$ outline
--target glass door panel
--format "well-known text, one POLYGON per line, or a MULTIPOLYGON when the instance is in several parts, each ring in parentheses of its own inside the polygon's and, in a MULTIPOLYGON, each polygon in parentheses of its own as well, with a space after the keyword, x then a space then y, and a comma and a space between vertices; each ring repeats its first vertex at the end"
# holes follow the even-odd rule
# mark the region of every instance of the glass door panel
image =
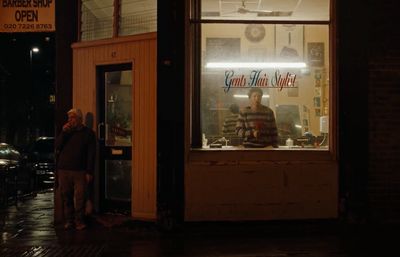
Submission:
POLYGON ((132 64, 119 64, 121 65, 98 66, 98 115, 98 129, 100 152, 100 212, 108 212, 129 213, 131 205, 131 188, 132 182, 131 178, 132 166, 132 80, 132 64))
POLYGON ((130 201, 131 197, 131 183, 126 183, 131 181, 131 161, 125 160, 105 160, 105 198, 107 199, 121 201, 130 201))
POLYGON ((126 70, 124 71, 114 71, 105 73, 106 87, 105 86, 106 93, 105 106, 106 114, 105 112, 106 124, 106 146, 132 146, 132 141, 131 137, 132 129, 132 100, 131 96, 132 86, 132 70, 126 70))

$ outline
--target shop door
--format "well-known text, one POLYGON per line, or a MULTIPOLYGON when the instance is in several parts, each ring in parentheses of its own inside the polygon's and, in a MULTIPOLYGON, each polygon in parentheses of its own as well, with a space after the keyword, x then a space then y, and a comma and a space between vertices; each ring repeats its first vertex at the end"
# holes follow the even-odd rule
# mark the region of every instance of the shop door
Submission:
POLYGON ((97 66, 98 84, 98 101, 99 105, 98 114, 99 155, 100 159, 99 175, 100 196, 99 207, 101 212, 113 212, 126 214, 130 214, 131 210, 132 162, 132 64, 119 64, 121 65, 97 66))

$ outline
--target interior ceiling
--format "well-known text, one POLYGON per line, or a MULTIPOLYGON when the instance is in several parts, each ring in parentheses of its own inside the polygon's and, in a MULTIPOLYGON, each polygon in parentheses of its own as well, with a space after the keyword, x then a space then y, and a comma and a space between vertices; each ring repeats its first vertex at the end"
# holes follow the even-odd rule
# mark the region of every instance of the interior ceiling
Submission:
MULTIPOLYGON (((279 20, 283 19, 288 20, 329 20, 329 4, 330 0, 201 0, 202 10, 202 18, 215 19, 237 19, 272 20, 276 19, 279 20)), ((131 13, 139 16, 151 10, 157 10, 157 0, 122 0, 122 11, 126 13, 131 13)), ((87 0, 82 3, 86 7, 98 18, 108 17, 112 17, 113 13, 113 0, 87 0)))
POLYGON ((202 18, 219 19, 259 19, 264 20, 277 19, 300 20, 329 20, 329 0, 202 0, 202 18))
MULTIPOLYGON (((146 14, 150 11, 157 11, 157 0, 121 0, 121 6, 122 4, 121 12, 127 14, 132 14, 138 16, 142 16, 140 15, 146 14)), ((113 16, 113 4, 114 0, 85 0, 81 2, 93 15, 100 19, 113 16)))

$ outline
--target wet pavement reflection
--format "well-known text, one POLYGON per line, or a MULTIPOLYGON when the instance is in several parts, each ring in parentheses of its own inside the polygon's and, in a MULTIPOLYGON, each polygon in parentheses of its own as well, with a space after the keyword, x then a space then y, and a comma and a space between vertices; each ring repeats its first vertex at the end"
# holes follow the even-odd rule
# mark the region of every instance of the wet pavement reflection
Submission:
POLYGON ((16 204, 0 210, 0 257, 31 256, 110 256, 117 257, 124 256, 147 257, 171 256, 226 257, 356 257, 391 257, 400 256, 400 252, 397 248, 400 239, 397 235, 397 226, 352 226, 344 225, 336 221, 332 222, 292 222, 236 223, 186 223, 180 230, 173 232, 161 232, 154 224, 131 222, 116 226, 108 226, 95 220, 91 222, 89 229, 83 231, 55 229, 53 225, 53 191, 45 191, 26 199, 19 200, 16 204))

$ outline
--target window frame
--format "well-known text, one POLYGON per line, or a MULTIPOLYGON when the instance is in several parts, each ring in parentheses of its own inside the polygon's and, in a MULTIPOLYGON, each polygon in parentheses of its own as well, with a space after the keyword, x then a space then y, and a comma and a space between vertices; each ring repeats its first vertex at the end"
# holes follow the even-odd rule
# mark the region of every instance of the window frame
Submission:
POLYGON ((279 161, 322 161, 337 160, 338 152, 338 118, 337 114, 338 104, 338 96, 336 50, 336 0, 330 0, 329 7, 330 16, 329 20, 324 21, 304 20, 228 20, 201 19, 201 0, 187 0, 188 4, 186 10, 185 18, 186 42, 186 63, 185 67, 187 76, 186 81, 185 103, 186 109, 185 115, 186 125, 186 142, 185 146, 188 160, 193 162, 202 161, 222 162, 255 161, 279 161), (201 139, 201 112, 200 108, 201 74, 201 28, 202 24, 219 24, 288 24, 311 25, 327 25, 329 38, 329 82, 328 86, 329 94, 329 145, 328 150, 310 149, 305 150, 297 149, 230 149, 230 150, 218 148, 214 149, 203 149, 201 139))
POLYGON ((112 39, 118 37, 118 27, 119 15, 118 15, 120 10, 119 9, 120 0, 113 0, 113 12, 112 37, 108 38, 96 39, 92 40, 82 41, 82 8, 83 0, 79 0, 78 2, 77 9, 77 42, 88 42, 100 40, 105 40, 112 39))
POLYGON ((122 37, 131 36, 133 35, 120 35, 119 33, 119 29, 121 18, 121 13, 120 15, 121 10, 121 6, 122 0, 113 0, 113 15, 112 20, 113 18, 112 25, 112 37, 108 38, 96 39, 92 40, 82 41, 82 0, 80 0, 78 5, 77 8, 77 21, 78 19, 77 28, 77 42, 82 42, 102 40, 108 40, 117 38, 122 37))

